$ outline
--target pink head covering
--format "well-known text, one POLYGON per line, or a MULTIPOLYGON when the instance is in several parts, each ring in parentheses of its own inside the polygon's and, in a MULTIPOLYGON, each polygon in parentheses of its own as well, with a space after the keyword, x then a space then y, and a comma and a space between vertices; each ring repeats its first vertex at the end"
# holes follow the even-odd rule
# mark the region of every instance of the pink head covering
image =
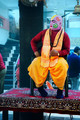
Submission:
POLYGON ((62 17, 58 15, 54 15, 51 19, 50 25, 50 29, 53 30, 60 30, 62 26, 62 17))

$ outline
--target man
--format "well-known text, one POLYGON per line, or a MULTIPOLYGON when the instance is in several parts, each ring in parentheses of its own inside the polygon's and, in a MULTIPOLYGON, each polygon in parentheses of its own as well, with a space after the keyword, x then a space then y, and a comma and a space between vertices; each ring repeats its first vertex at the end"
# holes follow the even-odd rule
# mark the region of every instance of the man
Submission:
POLYGON ((4 87, 4 80, 6 72, 5 63, 4 65, 3 59, 1 53, 0 54, 0 94, 3 93, 4 87))
POLYGON ((68 56, 68 60, 69 68, 68 72, 71 83, 71 89, 74 90, 78 90, 79 88, 79 80, 80 66, 80 57, 77 55, 80 55, 80 48, 78 47, 76 47, 75 46, 74 51, 72 54, 68 56))
POLYGON ((70 47, 70 40, 68 36, 62 29, 62 17, 58 15, 54 15, 51 19, 50 25, 50 29, 46 29, 37 34, 31 41, 31 46, 35 56, 37 57, 32 61, 32 62, 30 66, 28 68, 29 74, 34 81, 36 86, 42 97, 46 97, 47 96, 47 92, 44 90, 43 85, 47 77, 48 73, 49 70, 52 78, 52 79, 57 87, 58 87, 57 94, 56 98, 63 98, 63 90, 65 82, 66 77, 67 75, 68 65, 65 59, 64 58, 68 53, 69 55, 70 47), (38 51, 37 44, 41 41, 42 41, 41 55, 40 57, 40 53, 38 51))

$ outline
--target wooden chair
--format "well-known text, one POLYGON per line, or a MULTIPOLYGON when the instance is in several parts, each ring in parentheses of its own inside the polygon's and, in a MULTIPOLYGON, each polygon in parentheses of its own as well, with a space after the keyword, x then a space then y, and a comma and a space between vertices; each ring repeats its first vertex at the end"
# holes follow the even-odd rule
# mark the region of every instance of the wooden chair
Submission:
MULTIPOLYGON (((65 97, 68 97, 68 74, 65 81, 65 87, 64 85, 65 91, 65 97)), ((33 95, 34 85, 35 87, 34 82, 30 77, 30 87, 31 95, 33 95)), ((36 46, 38 47, 38 51, 41 52, 42 42, 41 42, 36 46)), ((34 52, 32 55, 31 62, 33 59, 34 57, 35 59, 34 52)), ((65 59, 67 62, 67 56, 66 54, 65 59)))
MULTIPOLYGON (((34 94, 34 82, 30 77, 30 92, 31 94, 29 95, 33 96, 34 94)), ((65 86, 65 97, 68 97, 68 77, 66 77, 65 86)))
MULTIPOLYGON (((34 85, 35 87, 34 82, 30 77, 30 92, 33 97, 34 93, 34 85)), ((65 87, 64 85, 65 91, 65 97, 68 97, 68 74, 65 81, 65 87)), ((67 60, 67 57, 64 58, 67 60)))

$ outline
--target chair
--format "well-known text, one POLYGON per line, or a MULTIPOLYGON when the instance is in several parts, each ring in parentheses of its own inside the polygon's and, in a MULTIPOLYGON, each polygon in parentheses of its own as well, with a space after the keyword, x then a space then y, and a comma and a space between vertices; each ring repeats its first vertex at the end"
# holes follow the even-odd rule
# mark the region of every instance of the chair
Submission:
MULTIPOLYGON (((34 89, 34 82, 30 77, 30 95, 33 96, 34 95, 34 91, 33 93, 34 89)), ((68 77, 66 77, 65 86, 65 97, 68 97, 68 77)))
MULTIPOLYGON (((68 97, 68 74, 65 81, 65 87, 64 85, 65 91, 65 97, 68 97)), ((33 97, 34 93, 34 91, 33 93, 34 87, 34 82, 30 77, 30 92, 33 97)), ((66 58, 66 60, 67 60, 67 59, 66 58)))
POLYGON ((68 77, 67 75, 65 82, 65 97, 68 97, 68 77))
MULTIPOLYGON (((65 81, 65 87, 64 85, 65 89, 65 97, 68 97, 68 74, 65 81)), ((31 94, 33 97, 34 92, 33 94, 34 85, 34 82, 30 77, 30 88, 31 94)), ((39 43, 38 46, 38 50, 40 53, 41 49, 42 43, 39 43)), ((32 55, 31 62, 35 56, 34 57, 34 52, 32 55)), ((66 54, 65 59, 67 62, 67 56, 66 54)))

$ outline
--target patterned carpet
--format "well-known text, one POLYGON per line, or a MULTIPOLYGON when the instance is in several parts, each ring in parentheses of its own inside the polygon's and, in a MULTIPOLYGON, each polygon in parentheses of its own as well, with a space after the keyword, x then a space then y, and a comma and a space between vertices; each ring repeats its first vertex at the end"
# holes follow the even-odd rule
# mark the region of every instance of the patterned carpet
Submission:
MULTIPOLYGON (((56 94, 57 91, 54 88, 53 90, 47 89, 46 90, 48 93, 48 97, 44 98, 41 97, 37 89, 34 89, 34 96, 30 96, 30 89, 28 88, 20 88, 16 89, 12 89, 0 95, 0 111, 2 108, 2 110, 6 109, 11 110, 28 111, 37 112, 43 111, 41 112, 47 112, 60 113, 69 114, 67 113, 72 114, 76 114, 80 115, 80 91, 70 90, 69 91, 69 97, 62 99, 57 99, 55 98, 56 94)), ((65 91, 63 93, 65 96, 65 91)))
MULTIPOLYGON (((10 97, 15 98, 13 97, 17 98, 20 97, 21 99, 21 97, 25 98, 27 97, 34 98, 32 97, 37 98, 42 98, 40 95, 40 94, 37 89, 34 89, 34 96, 31 96, 30 93, 30 89, 28 88, 14 88, 16 89, 13 88, 0 95, 0 97, 12 98, 10 97)), ((73 99, 80 100, 80 91, 78 90, 68 90, 68 95, 70 96, 66 97, 68 98, 64 97, 64 99, 73 99)), ((48 93, 48 97, 45 98, 51 98, 55 99, 55 98, 57 91, 56 89, 46 89, 47 93, 48 93)), ((63 90, 63 95, 65 96, 65 90, 63 90)))

